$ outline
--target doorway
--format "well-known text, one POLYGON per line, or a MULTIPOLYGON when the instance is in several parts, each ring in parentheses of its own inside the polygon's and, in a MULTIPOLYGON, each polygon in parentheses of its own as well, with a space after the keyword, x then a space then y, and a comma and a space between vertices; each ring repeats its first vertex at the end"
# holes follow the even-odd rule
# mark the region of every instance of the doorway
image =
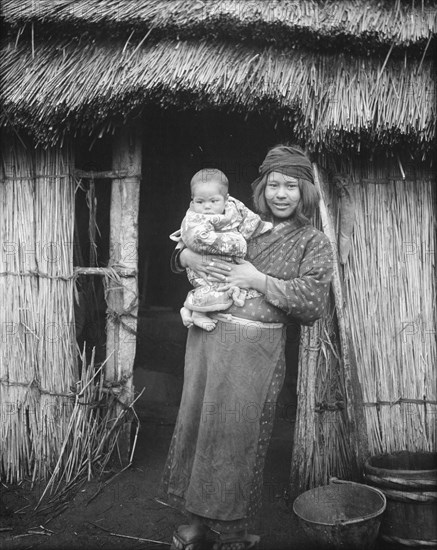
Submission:
MULTIPOLYGON (((248 207, 252 207, 250 183, 258 176, 258 168, 268 148, 290 139, 290 127, 278 127, 264 115, 227 114, 218 110, 190 111, 166 110, 151 108, 144 114, 143 133, 143 159, 139 222, 139 281, 140 303, 137 345, 134 374, 134 384, 137 392, 145 388, 138 405, 146 415, 159 415, 170 421, 176 417, 182 387, 186 329, 182 325, 178 313, 190 286, 185 276, 172 273, 170 269, 170 258, 175 245, 168 236, 179 227, 191 200, 189 183, 193 174, 201 168, 212 167, 222 170, 228 177, 230 194, 245 203, 248 207)), ((288 332, 287 358, 291 368, 287 368, 287 378, 282 397, 282 413, 289 421, 295 413, 295 387, 297 374, 298 328, 291 328, 288 332)))

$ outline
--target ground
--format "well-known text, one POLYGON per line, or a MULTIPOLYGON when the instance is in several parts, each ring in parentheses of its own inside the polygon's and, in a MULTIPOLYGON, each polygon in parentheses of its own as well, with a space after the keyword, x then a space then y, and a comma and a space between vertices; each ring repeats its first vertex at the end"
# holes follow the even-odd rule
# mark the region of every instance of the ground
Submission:
MULTIPOLYGON (((0 550, 111 549, 131 550, 168 548, 173 530, 185 520, 182 514, 160 504, 155 500, 175 421, 183 374, 183 352, 185 331, 176 315, 170 311, 141 317, 138 330, 143 336, 138 339, 137 358, 134 379, 136 388, 145 387, 137 408, 141 423, 132 466, 113 479, 114 471, 103 481, 93 480, 84 482, 70 493, 52 502, 48 499, 35 511, 42 490, 30 489, 28 482, 10 486, 0 484, 1 495, 0 524, 0 550), (149 539, 159 544, 140 539, 149 539)), ((279 550, 284 549, 309 550, 313 547, 300 526, 297 518, 286 503, 294 424, 293 399, 284 387, 267 458, 264 479, 263 505, 253 532, 261 536, 260 550, 279 550)))
MULTIPOLYGON (((42 511, 32 511, 38 499, 38 491, 29 492, 27 484, 2 488, 3 503, 7 508, 0 519, 0 549, 5 550, 72 550, 117 549, 126 550, 167 549, 173 529, 184 521, 183 515, 169 507, 165 507, 154 500, 173 429, 172 423, 155 417, 143 419, 133 465, 111 481, 95 496, 101 485, 97 480, 85 482, 67 502, 66 508, 61 500, 46 510, 47 503, 42 505, 42 511), (149 542, 140 539, 151 539, 168 545, 149 542)), ((262 537, 260 550, 280 550, 284 549, 310 550, 314 549, 299 524, 297 518, 287 506, 283 497, 287 486, 289 462, 291 456, 290 419, 279 418, 276 423, 266 463, 263 505, 254 531, 262 537)), ((377 550, 383 550, 380 544, 377 550)))
MULTIPOLYGON (((184 521, 182 514, 155 501, 160 476, 164 463, 173 428, 172 423, 158 418, 155 413, 154 418, 143 418, 133 465, 114 479, 90 502, 100 486, 98 481, 85 482, 77 491, 64 510, 62 500, 49 509, 35 512, 33 508, 38 499, 38 491, 29 492, 27 484, 20 486, 3 487, 3 504, 7 507, 0 521, 0 547, 5 550, 50 549, 89 549, 114 548, 138 550, 148 548, 165 548, 169 546, 153 544, 137 539, 150 539, 168 544, 175 527, 184 521), (122 538, 121 534, 132 538, 122 538), (31 534, 38 531, 42 534, 31 534)), ((258 519, 256 531, 262 538, 261 548, 270 549, 291 548, 310 548, 295 516, 287 507, 283 498, 287 483, 287 475, 291 451, 291 439, 284 436, 291 433, 289 421, 280 418, 276 426, 267 460, 263 509, 258 519)), ((42 510, 48 504, 42 504, 42 510)))

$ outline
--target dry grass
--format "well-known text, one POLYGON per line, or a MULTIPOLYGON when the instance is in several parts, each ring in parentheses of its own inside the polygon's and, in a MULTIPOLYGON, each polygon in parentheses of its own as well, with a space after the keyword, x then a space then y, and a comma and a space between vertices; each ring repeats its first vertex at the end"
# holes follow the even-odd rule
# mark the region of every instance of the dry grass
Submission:
POLYGON ((0 362, 0 396, 1 408, 0 439, 3 443, 0 448, 0 471, 7 481, 18 481, 28 474, 34 479, 45 478, 50 474, 59 454, 73 405, 71 387, 77 379, 73 306, 73 267, 72 263, 74 186, 68 175, 71 159, 68 148, 53 150, 37 150, 34 156, 27 150, 16 145, 4 150, 2 180, 0 184, 0 202, 3 211, 0 219, 1 233, 7 246, 0 256, 0 323, 3 332, 0 362), (40 177, 34 178, 36 172, 40 177))
MULTIPOLYGON (((94 351, 88 364, 86 360, 85 349, 81 356, 81 375, 75 386, 74 403, 57 461, 49 480, 41 497, 40 502, 48 495, 59 494, 85 478, 89 480, 95 475, 99 476, 104 473, 109 461, 116 458, 118 437, 127 419, 130 422, 135 417, 137 426, 136 435, 138 435, 139 421, 133 407, 134 403, 124 404, 121 408, 116 406, 119 401, 115 392, 112 387, 104 382, 104 370, 106 362, 109 358, 98 368, 94 365, 94 351)), ((131 450, 129 463, 124 467, 129 467, 132 462, 137 437, 135 437, 133 446, 131 450)))
MULTIPOLYGON (((104 364, 97 369, 92 355, 90 364, 86 364, 85 351, 81 355, 81 368, 78 364, 74 324, 74 291, 75 277, 73 265, 74 196, 75 184, 71 176, 73 159, 69 147, 43 150, 24 146, 14 142, 4 149, 0 187, 0 228, 4 241, 0 257, 0 321, 2 345, 0 359, 0 477, 8 482, 17 482, 30 477, 34 483, 49 480, 44 494, 56 494, 74 486, 78 480, 103 472, 110 458, 116 454, 119 433, 135 414, 131 403, 120 404, 117 396, 123 383, 105 383, 103 374, 104 364)), ((113 268, 108 268, 106 277, 117 276, 113 268)))
POLYGON ((388 60, 373 58, 358 59, 342 55, 315 55, 294 50, 259 49, 229 43, 200 41, 187 42, 163 40, 157 44, 132 42, 124 44, 115 42, 71 44, 60 41, 35 45, 9 44, 2 54, 4 111, 0 123, 7 126, 13 123, 18 127, 25 127, 35 133, 40 140, 57 140, 64 131, 92 130, 100 126, 108 132, 114 122, 114 115, 127 116, 136 109, 141 110, 149 102, 200 109, 208 105, 234 111, 264 111, 289 122, 297 139, 304 140, 309 147, 324 146, 340 141, 343 148, 349 146, 348 136, 364 134, 388 146, 396 144, 403 137, 412 141, 419 150, 429 148, 435 137, 436 106, 436 84, 432 62, 426 59, 421 65, 414 59, 388 60))
POLYGON ((352 36, 365 41, 370 35, 373 41, 379 41, 388 44, 410 44, 422 40, 427 40, 431 33, 436 31, 435 7, 428 1, 363 2, 359 0, 317 2, 313 0, 269 0, 210 0, 199 2, 187 2, 183 0, 149 0, 145 2, 133 2, 129 0, 74 0, 57 0, 55 11, 52 0, 4 0, 2 4, 5 19, 8 23, 23 24, 35 21, 65 23, 75 26, 82 25, 111 25, 130 24, 136 26, 159 28, 167 27, 181 29, 202 26, 206 29, 217 30, 217 25, 227 23, 229 27, 240 30, 246 26, 260 26, 265 29, 283 26, 295 32, 309 30, 323 37, 334 35, 352 36))
POLYGON ((347 402, 341 356, 337 342, 337 338, 332 317, 327 317, 323 323, 323 331, 320 337, 320 355, 318 361, 315 387, 316 421, 316 436, 312 464, 310 464, 309 487, 313 487, 323 484, 327 484, 332 476, 342 479, 350 479, 356 463, 356 459, 353 455, 353 448, 349 443, 351 436, 346 407, 347 402))
POLYGON ((437 362, 435 334, 436 306, 435 254, 436 242, 435 192, 432 179, 405 183, 400 179, 396 182, 377 184, 355 184, 350 187, 356 202, 356 220, 350 257, 345 269, 346 292, 352 336, 364 397, 370 452, 376 453, 404 450, 435 450, 437 444, 435 426, 437 407, 437 386, 435 366, 437 362))
POLYGON ((320 320, 312 327, 302 327, 300 346, 298 393, 298 406, 295 431, 292 471, 292 491, 298 494, 310 488, 328 483, 331 476, 350 480, 356 459, 352 455, 352 449, 349 444, 350 432, 345 406, 346 400, 340 355, 336 347, 336 338, 332 316, 320 320))
MULTIPOLYGON (((333 172, 347 174, 345 181, 355 201, 356 217, 350 255, 344 270, 345 309, 363 395, 369 452, 375 454, 401 450, 435 450, 437 442, 435 422, 437 412, 436 347, 435 333, 436 307, 435 253, 436 241, 435 189, 429 172, 413 165, 405 158, 394 163, 374 158, 372 162, 342 157, 333 172), (409 179, 403 182, 399 172, 405 172, 409 179)), ((292 489, 301 492, 311 487, 327 483, 331 476, 350 479, 358 458, 351 443, 351 431, 345 409, 341 409, 341 403, 347 405, 343 367, 335 318, 331 314, 311 327, 302 329, 298 387, 299 399, 292 470, 292 489)), ((340 206, 333 184, 327 199, 331 215, 338 220, 340 206)))

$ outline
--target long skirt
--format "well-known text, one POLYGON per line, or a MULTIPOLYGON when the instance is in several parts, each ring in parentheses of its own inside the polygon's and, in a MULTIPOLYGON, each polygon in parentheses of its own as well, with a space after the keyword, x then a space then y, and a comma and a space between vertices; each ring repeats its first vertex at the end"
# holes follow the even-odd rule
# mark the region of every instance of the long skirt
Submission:
POLYGON ((161 499, 180 510, 200 516, 208 526, 220 532, 233 531, 248 528, 261 503, 265 456, 272 432, 277 398, 283 383, 285 371, 285 328, 281 325, 270 325, 253 322, 219 322, 210 334, 195 326, 189 328, 186 348, 184 382, 181 403, 161 483, 161 499))

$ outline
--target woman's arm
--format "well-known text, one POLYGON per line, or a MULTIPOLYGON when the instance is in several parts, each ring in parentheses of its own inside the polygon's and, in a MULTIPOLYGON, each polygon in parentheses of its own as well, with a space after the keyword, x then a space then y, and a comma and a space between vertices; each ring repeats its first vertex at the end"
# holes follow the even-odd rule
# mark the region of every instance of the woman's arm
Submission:
POLYGON ((172 272, 178 274, 183 273, 185 272, 185 268, 181 265, 180 260, 180 256, 185 247, 182 242, 181 240, 180 242, 177 247, 176 247, 172 253, 170 260, 170 267, 172 272))
POLYGON ((222 262, 214 261, 212 266, 207 266, 206 271, 215 275, 216 279, 241 288, 253 288, 264 294, 265 298, 268 302, 282 310, 302 324, 311 324, 323 315, 329 294, 330 284, 333 272, 333 256, 330 242, 324 234, 318 233, 307 245, 300 263, 297 277, 286 280, 263 274, 249 262, 243 261, 238 264, 233 264, 225 271, 222 262))
POLYGON ((324 234, 318 233, 307 245, 299 266, 298 276, 289 280, 283 280, 275 277, 267 276, 266 290, 265 295, 267 301, 281 309, 304 325, 311 325, 324 314, 329 295, 330 285, 333 273, 333 254, 330 242, 324 234))

